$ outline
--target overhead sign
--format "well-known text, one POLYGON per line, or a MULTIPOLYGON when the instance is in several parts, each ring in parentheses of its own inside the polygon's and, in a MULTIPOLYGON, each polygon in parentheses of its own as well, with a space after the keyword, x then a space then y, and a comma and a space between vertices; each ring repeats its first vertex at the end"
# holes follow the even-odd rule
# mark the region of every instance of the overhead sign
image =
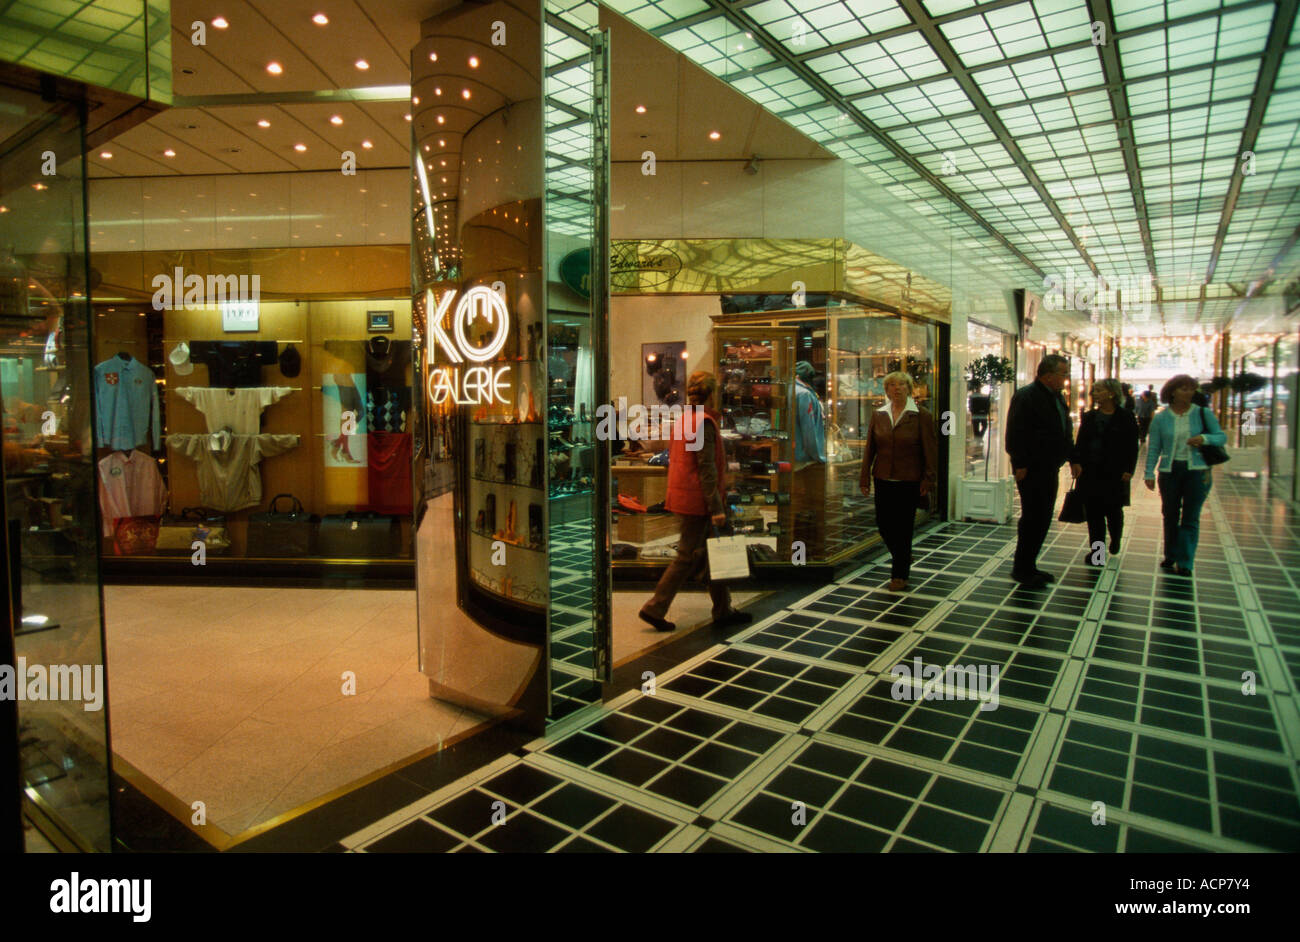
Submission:
POLYGON ((471 287, 456 305, 451 320, 451 336, 443 329, 443 322, 457 294, 454 289, 446 292, 435 303, 432 289, 426 289, 426 311, 434 311, 429 320, 436 356, 439 349, 448 363, 431 369, 427 386, 428 396, 434 405, 440 405, 450 399, 459 406, 508 402, 510 365, 486 365, 500 354, 509 337, 510 318, 504 299, 488 286, 471 287), (470 343, 465 330, 478 319, 486 320, 493 329, 488 343, 470 343))

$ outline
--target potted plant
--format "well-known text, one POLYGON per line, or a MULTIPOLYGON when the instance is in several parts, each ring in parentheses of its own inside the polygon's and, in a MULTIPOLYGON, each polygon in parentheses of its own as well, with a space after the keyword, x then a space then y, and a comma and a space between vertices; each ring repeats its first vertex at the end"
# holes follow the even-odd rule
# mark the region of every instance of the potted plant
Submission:
MULTIPOLYGON (((1000 385, 1015 380, 1014 368, 1009 358, 988 354, 969 363, 966 372, 973 431, 982 443, 987 431, 994 398, 1000 385)), ((988 463, 986 459, 983 479, 963 478, 959 481, 957 519, 975 519, 1004 523, 1009 520, 1012 507, 1011 477, 988 481, 988 463)))
POLYGON ((1009 359, 992 354, 988 354, 971 362, 967 368, 967 376, 970 410, 972 415, 987 416, 990 412, 992 395, 985 394, 984 390, 992 391, 1002 383, 1015 381, 1014 369, 1009 359))

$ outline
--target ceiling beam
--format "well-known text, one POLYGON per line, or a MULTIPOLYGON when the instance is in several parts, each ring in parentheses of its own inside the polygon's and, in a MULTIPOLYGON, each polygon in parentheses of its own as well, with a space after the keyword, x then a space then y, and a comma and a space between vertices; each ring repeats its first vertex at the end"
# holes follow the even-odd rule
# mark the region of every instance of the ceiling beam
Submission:
POLYGON ((1154 283, 1159 281, 1150 228, 1148 210, 1145 198, 1132 128, 1132 117, 1129 108, 1122 65, 1119 56, 1113 11, 1109 0, 1087 0, 1091 22, 1103 24, 1107 41, 1096 45, 1106 83, 1111 89, 1108 99, 1114 116, 1119 141, 1149 273, 1154 283))
POLYGON ((722 0, 706 0, 713 9, 717 10, 742 31, 753 32, 756 41, 775 57, 782 60, 788 68, 861 127, 870 133, 898 159, 927 183, 969 216, 1005 249, 1041 278, 1044 272, 946 184, 867 118, 857 107, 846 101, 835 89, 808 66, 796 60, 782 44, 767 33, 743 11, 733 10, 722 0))
MULTIPOLYGON (((966 71, 973 75, 982 72, 1091 47, 1091 38, 966 67, 966 71)), ((1219 17, 1228 11, 1215 6, 1194 13, 1136 27, 1111 34, 1111 42, 1219 17)), ((913 80, 847 96, 850 101, 891 90, 918 87, 955 78, 951 72, 945 71, 913 80)), ((797 56, 800 60, 816 58, 827 53, 869 44, 887 35, 883 32, 836 45, 833 50, 827 47, 797 56)), ((1233 13, 1248 10, 1258 6, 1272 5, 1275 0, 1250 0, 1230 8, 1233 13)), ((936 24, 962 18, 979 11, 973 7, 965 10, 932 19, 936 24)), ((745 75, 757 75, 781 67, 782 63, 774 62, 747 71, 745 75)), ((888 35, 896 35, 914 31, 915 27, 910 26, 891 31, 888 35)))
POLYGON ((1018 146, 1013 136, 999 117, 973 77, 966 70, 955 51, 926 12, 920 0, 897 0, 901 7, 914 21, 938 58, 944 63, 992 131, 1072 244, 1093 275, 1100 275, 1099 269, 1043 182, 1018 146))
POLYGON ((1295 23, 1299 0, 1277 0, 1270 33, 1257 77, 1253 101, 1243 130, 1237 157, 1238 162, 1226 195, 1205 278, 1206 282, 1212 282, 1241 189, 1244 177, 1240 163, 1242 153, 1253 151, 1276 80, 1282 59, 1295 23))
POLYGON ((176 108, 206 108, 249 105, 282 105, 312 103, 410 102, 411 85, 392 85, 361 88, 294 91, 258 92, 212 95, 174 96, 172 105, 176 108))

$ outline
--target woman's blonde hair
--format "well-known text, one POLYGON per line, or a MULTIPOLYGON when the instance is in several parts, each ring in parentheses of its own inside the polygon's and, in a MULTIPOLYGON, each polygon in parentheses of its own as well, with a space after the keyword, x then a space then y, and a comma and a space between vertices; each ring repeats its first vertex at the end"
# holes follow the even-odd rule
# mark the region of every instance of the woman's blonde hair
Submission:
POLYGON ((892 382, 902 382, 906 387, 910 396, 914 387, 913 378, 908 374, 900 370, 889 373, 884 378, 882 385, 886 387, 892 382))
POLYGON ((1112 379, 1101 379, 1095 381, 1092 385, 1090 392, 1100 387, 1110 392, 1115 403, 1116 407, 1122 408, 1125 404, 1127 398, 1123 391, 1122 386, 1119 381, 1112 379))
POLYGON ((717 387, 717 381, 713 374, 707 371, 696 371, 687 378, 686 391, 688 400, 695 404, 702 404, 708 402, 713 396, 717 387))

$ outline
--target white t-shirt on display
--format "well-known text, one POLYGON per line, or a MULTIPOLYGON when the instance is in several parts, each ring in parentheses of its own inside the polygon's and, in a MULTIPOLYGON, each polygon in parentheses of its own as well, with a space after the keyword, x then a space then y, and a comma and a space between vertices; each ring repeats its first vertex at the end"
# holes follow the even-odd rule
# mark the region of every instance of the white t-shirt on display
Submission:
POLYGON ((177 394, 195 406, 205 417, 209 433, 228 428, 235 435, 255 435, 259 433, 261 412, 268 406, 277 402, 294 391, 292 387, 245 387, 230 389, 215 387, 183 387, 176 390, 177 394))

